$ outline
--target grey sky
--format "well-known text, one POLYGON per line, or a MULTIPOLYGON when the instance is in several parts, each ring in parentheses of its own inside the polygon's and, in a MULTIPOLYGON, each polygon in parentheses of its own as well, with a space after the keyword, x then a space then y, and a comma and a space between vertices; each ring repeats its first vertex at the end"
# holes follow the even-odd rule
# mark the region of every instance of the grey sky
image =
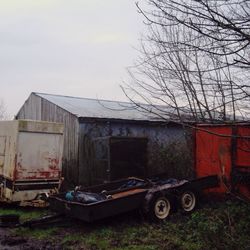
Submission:
POLYGON ((133 0, 33 0, 0 0, 0 84, 1 88, 0 97, 4 99, 8 112, 12 116, 16 113, 32 91, 57 94, 117 100, 126 100, 118 85, 128 78, 125 67, 132 65, 137 56, 137 51, 132 47, 138 47, 140 35, 143 31, 142 17, 138 14, 133 0))

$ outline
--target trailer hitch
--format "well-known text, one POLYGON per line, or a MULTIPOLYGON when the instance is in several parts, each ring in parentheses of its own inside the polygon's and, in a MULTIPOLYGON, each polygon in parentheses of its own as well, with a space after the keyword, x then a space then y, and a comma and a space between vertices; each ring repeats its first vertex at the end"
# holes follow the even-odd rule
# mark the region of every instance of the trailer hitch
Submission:
POLYGON ((0 227, 15 227, 18 223, 19 225, 19 217, 21 216, 14 214, 8 214, 6 215, 0 215, 0 227))

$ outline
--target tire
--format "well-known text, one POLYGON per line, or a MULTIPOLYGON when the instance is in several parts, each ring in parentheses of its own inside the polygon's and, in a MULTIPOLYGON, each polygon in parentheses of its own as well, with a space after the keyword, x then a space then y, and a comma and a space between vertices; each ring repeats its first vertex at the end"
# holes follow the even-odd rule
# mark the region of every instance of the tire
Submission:
POLYGON ((166 196, 158 195, 154 197, 153 197, 150 203, 149 210, 149 219, 152 221, 158 222, 166 220, 169 216, 172 209, 171 201, 166 196))
POLYGON ((190 190, 186 190, 188 191, 184 191, 180 196, 180 205, 182 209, 185 213, 189 213, 196 209, 197 203, 197 198, 196 193, 190 190))

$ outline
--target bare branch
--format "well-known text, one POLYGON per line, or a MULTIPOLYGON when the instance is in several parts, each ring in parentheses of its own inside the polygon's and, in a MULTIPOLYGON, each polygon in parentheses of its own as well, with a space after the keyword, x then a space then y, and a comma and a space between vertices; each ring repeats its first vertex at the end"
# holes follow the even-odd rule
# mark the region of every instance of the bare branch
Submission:
POLYGON ((154 107, 154 111, 158 110, 161 116, 165 117, 169 116, 177 118, 181 121, 187 120, 217 123, 230 119, 237 120, 248 112, 245 112, 249 106, 250 92, 250 50, 250 7, 249 0, 240 1, 236 0, 222 0, 218 1, 210 0, 147 0, 149 8, 143 8, 137 3, 138 12, 143 15, 146 21, 148 29, 148 34, 141 38, 141 56, 134 67, 128 68, 131 81, 126 87, 126 96, 135 103, 139 103, 139 100, 154 107), (165 109, 157 110, 158 105, 165 105, 165 109))

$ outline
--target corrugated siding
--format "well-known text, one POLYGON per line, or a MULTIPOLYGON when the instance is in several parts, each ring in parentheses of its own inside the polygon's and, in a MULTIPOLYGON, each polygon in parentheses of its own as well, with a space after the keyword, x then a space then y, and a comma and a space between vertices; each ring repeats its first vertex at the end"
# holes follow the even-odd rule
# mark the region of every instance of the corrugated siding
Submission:
POLYGON ((155 107, 151 105, 141 104, 142 108, 141 110, 132 103, 124 102, 111 101, 95 99, 84 98, 65 96, 46 94, 38 93, 34 94, 62 108, 78 117, 82 117, 118 119, 137 120, 160 121, 159 116, 153 114, 156 112, 166 119, 169 119, 169 115, 166 115, 166 108, 169 114, 172 113, 174 114, 175 110, 174 109, 170 109, 164 106, 159 106, 155 107), (145 112, 145 110, 150 110, 153 112, 145 112))
POLYGON ((36 94, 31 94, 30 96, 18 113, 16 119, 27 119, 47 121, 54 122, 60 122, 64 124, 64 142, 63 165, 63 175, 69 184, 76 185, 78 180, 78 134, 79 130, 78 119, 73 115, 52 103, 35 95, 36 94))

